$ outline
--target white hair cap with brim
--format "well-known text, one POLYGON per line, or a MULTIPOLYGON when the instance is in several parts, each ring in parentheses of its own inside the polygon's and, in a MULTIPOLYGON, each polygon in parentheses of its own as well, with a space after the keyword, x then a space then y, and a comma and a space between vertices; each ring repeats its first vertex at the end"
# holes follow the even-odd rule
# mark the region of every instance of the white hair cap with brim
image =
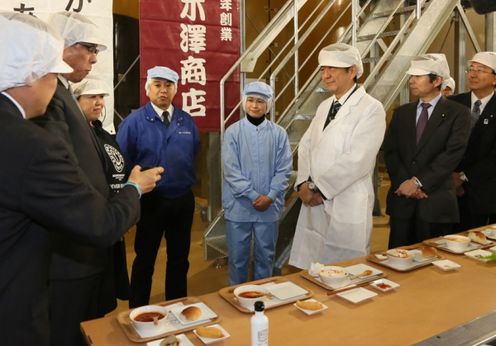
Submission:
POLYGON ((360 53, 357 48, 343 43, 335 43, 323 48, 319 53, 318 60, 320 66, 332 67, 345 68, 355 65, 357 70, 357 78, 361 77, 363 73, 363 66, 361 57, 360 53))
POLYGON ((73 92, 74 96, 77 98, 84 95, 98 95, 109 96, 109 89, 105 82, 99 79, 93 78, 88 78, 78 83, 72 84, 73 92))
POLYGON ((98 27, 90 20, 81 14, 73 12, 57 12, 52 15, 49 20, 49 25, 65 40, 65 47, 68 47, 78 43, 87 43, 97 45, 97 50, 102 51, 107 48, 102 39, 98 34, 98 27))
POLYGON ((0 91, 15 87, 30 85, 35 81, 50 73, 69 73, 73 71, 72 68, 63 61, 62 56, 64 47, 63 40, 45 23, 39 19, 30 15, 10 12, 0 13, 0 64, 0 91))
POLYGON ((450 70, 445 55, 437 53, 435 54, 424 54, 413 58, 410 64, 410 68, 407 70, 406 74, 417 76, 427 75, 432 74, 436 75, 440 77, 444 80, 450 77, 450 70))
POLYGON ((455 80, 451 77, 450 77, 447 79, 443 80, 441 87, 441 90, 447 89, 445 88, 448 87, 453 91, 455 90, 456 84, 455 80))
POLYGON ((173 70, 167 67, 161 66, 156 66, 147 70, 147 81, 149 81, 153 79, 164 79, 169 81, 175 83, 179 80, 179 75, 173 70))
POLYGON ((484 65, 490 68, 496 73, 496 54, 495 52, 491 52, 485 51, 487 52, 479 52, 475 54, 471 60, 469 60, 469 64, 471 62, 476 62, 484 65))

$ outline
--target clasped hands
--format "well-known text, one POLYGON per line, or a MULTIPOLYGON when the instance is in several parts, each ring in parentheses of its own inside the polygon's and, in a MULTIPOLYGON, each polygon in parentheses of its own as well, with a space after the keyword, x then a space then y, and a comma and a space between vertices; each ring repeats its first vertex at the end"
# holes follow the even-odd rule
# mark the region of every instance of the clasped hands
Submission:
POLYGON ((298 195, 304 205, 312 207, 317 206, 321 204, 323 204, 323 200, 322 196, 319 192, 315 192, 311 191, 308 187, 308 183, 306 182, 300 186, 298 193, 298 195))
POLYGON ((404 181, 398 188, 395 192, 395 194, 399 196, 403 196, 407 198, 421 199, 428 198, 428 195, 422 190, 420 186, 418 186, 414 177, 412 178, 404 181))
POLYGON ((273 201, 269 196, 265 195, 260 195, 252 202, 252 206, 258 211, 264 211, 268 209, 273 202, 273 201))

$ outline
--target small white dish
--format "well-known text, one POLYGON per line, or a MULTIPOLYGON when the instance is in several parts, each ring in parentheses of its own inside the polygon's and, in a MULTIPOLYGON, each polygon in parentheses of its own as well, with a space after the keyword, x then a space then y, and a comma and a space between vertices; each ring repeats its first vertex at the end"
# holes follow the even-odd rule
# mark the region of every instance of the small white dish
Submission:
POLYGON ((490 239, 496 240, 496 229, 493 228, 490 228, 482 230, 482 234, 483 232, 487 238, 490 239))
POLYGON ((180 323, 186 326, 189 326, 201 323, 207 320, 217 317, 217 314, 211 310, 208 306, 203 303, 194 303, 196 304, 185 305, 175 309, 172 309, 170 312, 178 319, 180 323), (187 320, 181 312, 189 306, 195 306, 201 309, 202 313, 201 317, 199 319, 192 321, 187 320))
POLYGON ((280 300, 285 300, 302 296, 308 294, 308 291, 290 281, 284 282, 265 287, 273 296, 280 300))
POLYGON ((375 254, 375 257, 380 260, 382 261, 383 260, 387 260, 388 258, 389 257, 383 254, 377 253, 379 254, 375 254))
POLYGON ((478 249, 477 250, 469 251, 470 252, 465 252, 465 255, 469 257, 482 262, 486 262, 490 261, 490 260, 482 258, 483 257, 492 255, 492 252, 490 251, 478 249))
POLYGON ((338 296, 355 304, 356 304, 371 298, 378 295, 376 293, 361 287, 357 288, 338 293, 337 292, 337 296, 338 296))
POLYGON ((370 271, 372 272, 368 275, 359 276, 357 279, 353 280, 352 279, 352 283, 356 280, 360 280, 371 276, 375 276, 383 274, 384 273, 380 270, 368 265, 360 263, 360 264, 353 265, 345 267, 345 268, 349 274, 357 276, 358 275, 363 274, 366 270, 370 271))
MULTIPOLYGON (((294 306, 299 310, 308 315, 312 315, 323 312, 324 311, 328 309, 328 306, 320 302, 322 304, 322 308, 318 310, 312 310, 304 309, 300 307, 295 303, 292 305, 294 306)), ((307 301, 318 301, 314 299, 307 299, 309 300, 304 300, 307 301)))
POLYGON ((400 287, 401 286, 397 283, 387 279, 381 279, 373 281, 373 282, 369 285, 376 289, 382 292, 387 292, 395 289, 396 288, 400 287))
POLYGON ((446 259, 445 260, 441 260, 433 261, 432 264, 438 268, 444 271, 450 271, 459 269, 462 266, 457 263, 453 261, 446 259))
MULTIPOLYGON (((189 340, 185 334, 178 334, 180 335, 175 335, 179 342, 179 346, 194 346, 192 342, 189 340)), ((151 341, 146 344, 148 346, 160 346, 160 344, 163 339, 159 339, 157 340, 151 341)))
POLYGON ((207 345, 222 341, 230 337, 230 335, 222 326, 218 324, 213 324, 215 325, 210 325, 206 327, 215 327, 221 330, 224 335, 224 337, 218 338, 209 338, 198 335, 196 330, 197 329, 193 330, 193 332, 198 339, 200 339, 203 343, 207 345))

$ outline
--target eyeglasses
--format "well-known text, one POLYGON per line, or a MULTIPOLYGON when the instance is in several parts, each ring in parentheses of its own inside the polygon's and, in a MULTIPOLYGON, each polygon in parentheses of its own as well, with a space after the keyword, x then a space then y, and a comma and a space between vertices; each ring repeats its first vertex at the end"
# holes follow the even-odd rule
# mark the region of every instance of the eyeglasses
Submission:
POLYGON ((99 51, 98 46, 94 44, 86 43, 82 42, 78 42, 79 45, 84 47, 92 54, 98 55, 99 51))
POLYGON ((481 68, 478 68, 470 66, 464 71, 467 73, 484 74, 482 73, 495 74, 495 72, 494 71, 481 68))

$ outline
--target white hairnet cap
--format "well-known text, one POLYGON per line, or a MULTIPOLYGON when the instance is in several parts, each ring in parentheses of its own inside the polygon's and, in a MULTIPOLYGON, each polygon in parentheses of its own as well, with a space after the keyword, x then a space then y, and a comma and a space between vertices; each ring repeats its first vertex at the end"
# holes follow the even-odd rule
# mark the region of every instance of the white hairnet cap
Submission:
POLYGON ((494 71, 492 72, 496 72, 496 53, 494 52, 479 52, 474 55, 474 57, 468 62, 476 62, 484 65, 489 67, 494 71))
POLYGON ((456 86, 456 84, 455 80, 451 77, 450 77, 447 79, 443 80, 441 87, 441 90, 443 90, 447 87, 451 87, 449 88, 454 91, 456 86))
POLYGON ((267 84, 263 82, 259 81, 255 81, 250 83, 246 85, 243 91, 243 95, 245 96, 252 95, 254 94, 262 97, 267 100, 272 99, 273 97, 273 91, 271 87, 267 84))
POLYGON ((62 60, 63 48, 63 40, 54 32, 50 28, 46 23, 35 17, 26 14, 14 13, 0 13, 0 91, 15 87, 29 85, 36 80, 50 73, 69 73, 74 70, 62 60))
POLYGON ((318 60, 320 66, 334 67, 345 68, 355 65, 357 70, 357 78, 361 77, 363 73, 363 66, 360 53, 357 48, 343 43, 335 43, 323 48, 319 53, 318 60))
POLYGON ((59 12, 54 14, 50 17, 49 24, 65 41, 65 47, 68 47, 78 43, 87 43, 97 45, 98 50, 102 51, 107 48, 103 43, 103 39, 98 34, 98 28, 93 22, 79 13, 71 12, 59 12))
POLYGON ((444 54, 424 54, 413 58, 411 62, 410 67, 406 73, 410 75, 420 76, 425 75, 433 74, 439 76, 444 80, 450 78, 450 70, 448 65, 447 60, 444 54))
POLYGON ((147 70, 147 80, 156 79, 164 79, 174 83, 177 83, 179 76, 175 71, 167 67, 160 66, 156 66, 147 70))
POLYGON ((100 95, 109 96, 109 88, 106 83, 99 79, 93 78, 87 78, 80 82, 72 85, 73 89, 73 93, 76 98, 83 95, 100 95))

